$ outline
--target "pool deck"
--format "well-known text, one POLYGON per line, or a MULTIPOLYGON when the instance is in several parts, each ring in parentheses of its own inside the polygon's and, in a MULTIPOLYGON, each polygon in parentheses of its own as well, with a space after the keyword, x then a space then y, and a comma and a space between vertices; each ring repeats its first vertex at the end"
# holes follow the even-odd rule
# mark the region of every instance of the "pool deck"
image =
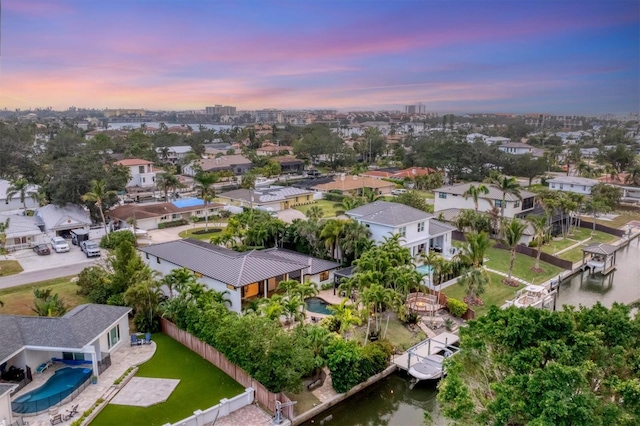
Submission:
MULTIPOLYGON (((100 375, 97 384, 88 386, 72 401, 50 410, 51 413, 65 414, 73 405, 78 405, 78 414, 60 424, 68 425, 80 417, 84 411, 90 408, 100 398, 112 388, 113 382, 123 374, 129 367, 139 365, 152 357, 157 347, 153 341, 151 345, 130 346, 128 341, 123 340, 121 347, 111 354, 111 366, 100 375)), ((53 375, 56 370, 68 366, 61 363, 56 363, 41 374, 33 374, 33 381, 11 398, 13 399, 42 385, 53 375)), ((30 426, 50 426, 49 412, 33 416, 23 416, 24 420, 29 422, 30 426)), ((21 416, 14 416, 14 420, 21 416)))

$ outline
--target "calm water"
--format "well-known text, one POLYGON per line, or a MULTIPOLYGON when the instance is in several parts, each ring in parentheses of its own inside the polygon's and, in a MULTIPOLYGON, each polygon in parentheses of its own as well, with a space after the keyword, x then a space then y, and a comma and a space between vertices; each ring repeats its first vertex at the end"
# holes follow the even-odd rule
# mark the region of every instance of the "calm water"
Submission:
POLYGON ((395 373, 382 380, 304 424, 304 425, 345 426, 376 426, 380 425, 399 426, 418 426, 424 424, 424 411, 430 412, 434 425, 445 425, 446 423, 440 415, 436 399, 436 392, 435 383, 421 382, 413 389, 409 389, 409 380, 404 373, 395 373))
POLYGON ((614 302, 629 303, 640 299, 640 237, 636 237, 628 246, 619 250, 616 254, 617 269, 604 278, 600 273, 591 276, 586 272, 577 274, 561 284, 557 302, 558 309, 565 304, 579 306, 577 305, 591 306, 599 301, 605 306, 610 307, 614 302))
POLYGON ((309 312, 317 313, 327 315, 333 314, 326 308, 331 305, 324 300, 320 298, 310 298, 305 300, 306 305, 309 312))
MULTIPOLYGON (((108 128, 109 130, 132 129, 139 129, 143 122, 130 122, 120 123, 112 122, 114 123, 109 123, 108 128)), ((218 131, 222 129, 226 130, 231 129, 234 125, 218 124, 202 124, 203 127, 209 130, 213 130, 218 131)), ((169 127, 176 126, 184 124, 191 126, 194 131, 198 131, 200 124, 188 123, 174 123, 164 122, 169 127)), ((152 127, 159 128, 161 123, 157 122, 145 122, 148 127, 152 127)), ((241 128, 244 126, 235 126, 241 128)))

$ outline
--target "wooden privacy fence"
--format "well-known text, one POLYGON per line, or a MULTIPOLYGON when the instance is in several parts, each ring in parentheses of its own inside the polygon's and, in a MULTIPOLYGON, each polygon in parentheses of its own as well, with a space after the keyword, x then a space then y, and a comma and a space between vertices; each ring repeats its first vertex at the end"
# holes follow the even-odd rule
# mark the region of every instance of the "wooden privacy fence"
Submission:
MULTIPOLYGON (((221 353, 216 349, 187 332, 178 328, 176 325, 161 317, 160 321, 162 332, 179 342, 211 363, 223 371, 232 378, 246 388, 250 387, 255 390, 255 399, 273 415, 276 411, 276 401, 283 403, 290 402, 289 398, 282 392, 276 394, 269 391, 261 383, 254 379, 241 368, 230 361, 221 353)), ((293 406, 282 407, 282 412, 285 417, 289 419, 294 419, 293 406)))
MULTIPOLYGON (((540 256, 540 260, 566 270, 572 270, 573 264, 571 261, 565 260, 554 256, 547 253, 542 252, 540 256)), ((520 244, 516 246, 516 251, 521 254, 531 257, 536 258, 537 254, 537 250, 533 248, 520 244)), ((499 243, 494 245, 494 248, 505 250, 510 250, 509 247, 501 243, 499 243)))
MULTIPOLYGON (((432 289, 428 289, 428 292, 438 298, 438 303, 444 307, 448 307, 448 299, 446 295, 441 291, 438 295, 438 291, 432 289)), ((467 311, 463 314, 461 318, 468 321, 469 320, 475 319, 475 311, 469 307, 467 307, 467 311)))
MULTIPOLYGON (((613 228, 603 225, 596 223, 595 230, 617 236, 618 237, 622 237, 625 235, 625 231, 620 229, 613 228)), ((593 222, 587 222, 582 219, 579 223, 579 227, 593 230, 593 222)))

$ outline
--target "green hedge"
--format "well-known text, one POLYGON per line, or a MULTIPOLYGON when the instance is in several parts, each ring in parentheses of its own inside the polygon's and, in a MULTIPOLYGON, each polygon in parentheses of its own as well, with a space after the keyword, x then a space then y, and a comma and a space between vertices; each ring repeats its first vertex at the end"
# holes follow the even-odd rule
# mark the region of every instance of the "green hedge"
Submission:
POLYGON ((451 315, 459 318, 462 317, 468 308, 467 304, 463 302, 453 298, 448 298, 447 303, 447 307, 451 315))
POLYGON ((346 195, 328 192, 327 192, 323 194, 323 199, 329 201, 340 203, 344 199, 347 197, 346 195))
POLYGON ((186 225, 188 224, 188 221, 184 219, 181 219, 177 220, 158 224, 158 228, 161 229, 186 225))
POLYGON ((328 356, 327 363, 331 373, 332 385, 336 392, 341 393, 346 392, 355 386, 372 376, 383 371, 388 365, 393 349, 392 345, 387 340, 382 340, 370 343, 365 346, 360 346, 357 342, 350 340, 337 339, 328 347, 327 352, 328 356))

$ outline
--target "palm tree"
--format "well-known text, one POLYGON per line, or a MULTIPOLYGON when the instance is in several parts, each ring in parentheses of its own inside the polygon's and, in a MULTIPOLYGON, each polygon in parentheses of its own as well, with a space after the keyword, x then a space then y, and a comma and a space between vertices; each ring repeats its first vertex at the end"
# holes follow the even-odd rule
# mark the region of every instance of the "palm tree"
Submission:
POLYGON ((635 185, 640 185, 640 164, 635 164, 628 170, 628 174, 625 178, 625 183, 635 185))
POLYGON ((358 259, 362 253, 371 247, 373 243, 369 238, 371 234, 369 228, 355 220, 350 219, 345 222, 343 233, 343 237, 340 246, 343 256, 348 258, 358 259))
POLYGON ((217 303, 230 307, 232 303, 228 298, 229 294, 230 294, 228 290, 222 291, 223 292, 219 291, 212 290, 207 293, 211 296, 211 300, 216 303, 217 303))
POLYGON ((286 316, 287 320, 291 322, 291 325, 295 325, 296 321, 303 321, 306 316, 304 307, 306 306, 305 302, 298 296, 292 296, 294 297, 289 297, 283 300, 282 305, 284 312, 286 316))
POLYGON ((482 194, 483 195, 489 194, 489 189, 483 184, 481 184, 476 187, 475 185, 471 184, 469 187, 462 195, 465 199, 472 196, 475 206, 475 210, 477 213, 479 208, 478 201, 482 194))
POLYGON ((91 191, 86 193, 80 198, 86 202, 93 202, 98 209, 102 220, 107 240, 109 239, 109 235, 107 232, 107 226, 104 214, 103 207, 104 202, 109 198, 116 195, 116 191, 106 189, 107 185, 104 180, 91 180, 91 191))
POLYGON ((274 295, 270 298, 261 299, 261 302, 259 310, 264 316, 272 320, 279 320, 284 313, 283 298, 279 295, 274 295))
POLYGON ((63 315, 67 312, 67 308, 64 303, 63 299, 56 293, 52 295, 52 288, 45 288, 43 289, 34 289, 34 295, 35 297, 33 311, 39 316, 54 317, 58 317, 63 315))
POLYGON ((463 262, 476 268, 478 268, 482 266, 487 249, 491 247, 491 241, 488 235, 484 232, 476 233, 478 232, 470 232, 465 235, 467 245, 462 250, 459 256, 463 262))
MULTIPOLYGON (((501 216, 501 222, 505 220, 504 219, 504 214, 506 199, 507 194, 513 195, 521 200, 522 198, 520 194, 520 185, 517 180, 513 177, 504 176, 500 175, 498 179, 492 178, 491 184, 502 192, 502 200, 500 208, 501 216)), ((502 233, 503 225, 501 224, 501 235, 502 233)))
MULTIPOLYGON (((309 298, 314 297, 318 295, 318 288, 314 284, 309 281, 303 283, 299 283, 292 291, 292 295, 300 297, 303 301, 309 298)), ((306 309, 306 304, 305 307, 306 309)))
POLYGON ((156 186, 164 192, 164 199, 167 203, 169 201, 168 194, 169 190, 173 191, 184 186, 180 181, 178 177, 174 174, 169 172, 165 172, 157 175, 156 178, 156 186))
POLYGON ((472 268, 469 272, 465 274, 458 279, 458 284, 462 285, 466 290, 467 298, 467 302, 470 306, 476 303, 478 297, 484 293, 486 285, 489 283, 489 279, 484 270, 477 268, 472 268))
POLYGON ((345 304, 350 300, 345 298, 339 305, 328 306, 327 309, 332 312, 332 315, 339 321, 340 325, 340 333, 344 338, 351 328, 355 325, 361 325, 361 319, 354 314, 354 310, 352 306, 345 304))
POLYGON ((344 215, 348 211, 356 208, 364 204, 362 198, 344 197, 341 202, 334 204, 334 208, 336 208, 335 212, 336 216, 344 215))
POLYGON ((509 221, 504 227, 504 238, 503 242, 509 247, 511 253, 509 269, 507 280, 507 284, 510 284, 512 280, 512 274, 516 256, 517 246, 524 233, 526 229, 526 224, 518 219, 514 219, 509 221))
POLYGON ((605 213, 611 210, 609 206, 602 200, 597 198, 592 197, 585 203, 585 212, 593 214, 593 220, 592 237, 595 233, 596 223, 596 218, 598 213, 605 213))
POLYGON ((171 152, 170 148, 165 146, 158 149, 158 153, 160 157, 160 158, 164 163, 167 160, 171 152))
POLYGON ((536 244, 537 249, 536 262, 534 268, 535 271, 540 271, 540 262, 541 248, 549 231, 548 218, 544 216, 529 215, 526 219, 530 222, 532 226, 534 231, 534 235, 533 237, 536 244))
POLYGON ((338 219, 331 219, 326 221, 320 234, 320 237, 324 242, 326 248, 329 252, 332 258, 341 261, 342 256, 341 255, 340 243, 343 231, 344 231, 346 221, 338 219))
POLYGON ((30 184, 27 179, 20 178, 10 183, 12 184, 7 188, 6 197, 7 202, 11 201, 14 196, 18 195, 21 202, 25 211, 27 210, 26 201, 27 198, 31 198, 37 202, 38 200, 37 196, 38 192, 36 187, 30 184))
POLYGON ((193 188, 199 195, 202 199, 204 203, 205 211, 205 231, 208 231, 208 204, 216 196, 214 185, 219 179, 216 173, 201 172, 195 175, 194 180, 195 184, 194 184, 193 188))
POLYGON ((173 270, 162 278, 162 284, 167 286, 169 293, 169 297, 174 297, 174 289, 177 293, 181 293, 189 284, 197 282, 197 278, 194 273, 190 270, 186 268, 179 268, 173 270))
POLYGON ((323 209, 319 206, 315 205, 309 208, 305 214, 308 219, 313 221, 317 221, 323 217, 324 213, 323 209))

